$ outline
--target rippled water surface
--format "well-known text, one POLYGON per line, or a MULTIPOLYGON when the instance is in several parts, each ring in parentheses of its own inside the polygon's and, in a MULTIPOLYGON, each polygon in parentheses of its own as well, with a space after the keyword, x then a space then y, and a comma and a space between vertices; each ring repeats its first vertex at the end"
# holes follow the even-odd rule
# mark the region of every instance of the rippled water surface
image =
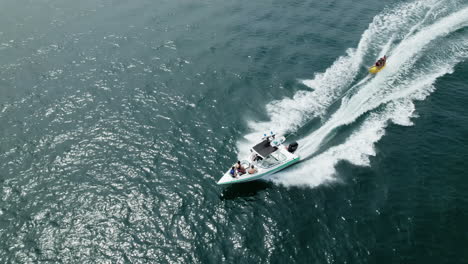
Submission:
POLYGON ((468 177, 468 119, 466 115, 468 63, 468 2, 455 0, 425 1, 273 1, 103 0, 95 1, 23 0, 0 0, 0 263, 424 263, 468 263, 468 177), (215 184, 223 173, 265 129, 274 129, 299 142, 302 162, 266 180, 225 187, 215 184), (376 76, 367 76, 367 67, 384 54, 390 55, 387 68, 376 76))

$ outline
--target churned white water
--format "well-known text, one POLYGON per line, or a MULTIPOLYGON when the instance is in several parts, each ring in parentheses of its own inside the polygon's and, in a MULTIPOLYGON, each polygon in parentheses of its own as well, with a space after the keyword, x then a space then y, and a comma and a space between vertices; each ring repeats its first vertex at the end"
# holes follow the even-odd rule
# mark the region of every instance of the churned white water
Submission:
POLYGON ((264 122, 250 122, 251 132, 238 142, 239 156, 243 156, 250 145, 257 141, 264 131, 274 130, 280 133, 291 133, 314 119, 321 118, 321 124, 319 128, 307 135, 300 135, 298 153, 304 161, 285 171, 273 175, 270 179, 276 183, 288 186, 315 186, 338 179, 335 165, 340 161, 345 161, 358 166, 370 166, 369 157, 375 155, 375 143, 381 139, 389 122, 406 126, 412 125, 411 118, 415 116, 414 100, 424 100, 434 89, 433 85, 437 78, 451 72, 454 66, 468 56, 468 36, 456 32, 468 25, 468 8, 455 1, 416 1, 411 3, 401 5, 377 15, 362 36, 357 48, 347 50, 345 55, 340 57, 323 73, 318 73, 310 80, 301 81, 312 90, 300 91, 291 98, 286 98, 269 103, 266 108, 271 120, 264 122), (386 68, 375 76, 367 76, 359 80, 357 76, 378 58, 385 54, 389 57, 386 68), (344 142, 331 146, 327 144, 334 131, 345 125, 355 124, 354 129, 344 142), (337 102, 341 103, 337 109, 332 110, 330 106, 337 102), (356 122, 358 118, 363 121, 356 122))

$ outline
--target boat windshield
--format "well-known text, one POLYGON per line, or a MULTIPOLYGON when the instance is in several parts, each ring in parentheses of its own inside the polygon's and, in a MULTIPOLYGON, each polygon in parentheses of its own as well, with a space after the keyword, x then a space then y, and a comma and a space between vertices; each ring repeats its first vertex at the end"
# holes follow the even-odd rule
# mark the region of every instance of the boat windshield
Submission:
POLYGON ((286 156, 283 154, 279 152, 275 152, 271 154, 266 158, 262 160, 258 163, 258 166, 262 168, 269 168, 277 165, 285 161, 286 160, 286 156))
POLYGON ((281 162, 285 161, 287 159, 286 156, 282 153, 278 151, 279 152, 275 152, 270 155, 272 156, 276 159, 281 162))

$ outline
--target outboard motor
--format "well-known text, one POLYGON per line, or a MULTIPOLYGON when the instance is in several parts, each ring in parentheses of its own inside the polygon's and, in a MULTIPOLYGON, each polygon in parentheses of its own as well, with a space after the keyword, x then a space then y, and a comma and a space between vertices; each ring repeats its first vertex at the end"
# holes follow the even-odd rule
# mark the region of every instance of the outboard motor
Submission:
POLYGON ((287 152, 293 153, 297 150, 298 146, 298 143, 297 142, 293 142, 289 144, 287 150, 289 151, 287 152))

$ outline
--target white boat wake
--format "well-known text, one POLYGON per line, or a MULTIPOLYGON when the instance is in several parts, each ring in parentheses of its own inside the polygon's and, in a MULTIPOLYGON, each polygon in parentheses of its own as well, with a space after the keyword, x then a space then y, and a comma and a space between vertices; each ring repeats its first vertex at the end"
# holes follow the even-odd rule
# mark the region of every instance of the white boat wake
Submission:
POLYGON ((385 129, 389 122, 410 127, 415 108, 413 101, 424 100, 434 89, 433 84, 437 78, 453 71, 455 65, 468 57, 468 33, 460 30, 468 26, 468 7, 458 1, 420 1, 404 4, 378 15, 363 34, 357 49, 349 49, 346 56, 341 57, 328 69, 324 73, 316 74, 314 79, 302 82, 313 90, 299 92, 292 97, 272 102, 265 107, 270 115, 270 122, 250 123, 252 132, 245 136, 244 140, 238 142, 239 149, 246 149, 244 144, 250 144, 265 131, 273 129, 279 133, 291 133, 312 120, 320 117, 322 125, 310 134, 299 140, 300 152, 298 153, 305 161, 283 172, 273 175, 271 181, 288 186, 316 186, 328 181, 337 181, 335 165, 340 161, 346 161, 358 166, 369 166, 369 156, 375 155, 374 145, 385 133, 385 129), (362 69, 362 65, 371 65, 375 59, 384 54, 389 56, 387 67, 373 78, 367 77, 351 87, 362 69), (356 122, 359 127, 350 133, 342 143, 330 146, 329 141, 333 134, 342 127, 356 122), (341 103, 337 109, 329 107, 337 101, 341 103))

